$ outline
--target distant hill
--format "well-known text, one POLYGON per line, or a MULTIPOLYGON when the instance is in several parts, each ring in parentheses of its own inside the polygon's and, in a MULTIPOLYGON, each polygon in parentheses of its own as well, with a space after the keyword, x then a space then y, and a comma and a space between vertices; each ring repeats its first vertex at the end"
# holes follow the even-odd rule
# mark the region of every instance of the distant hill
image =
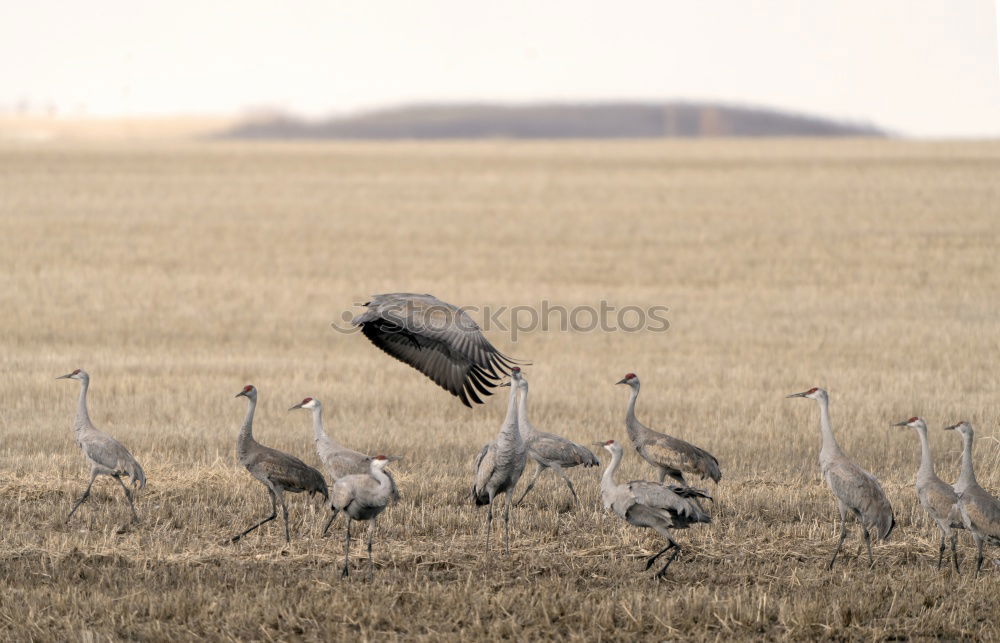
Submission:
POLYGON ((399 107, 320 121, 306 121, 286 116, 272 116, 244 123, 222 134, 224 138, 253 139, 450 139, 505 138, 516 139, 722 137, 813 136, 886 136, 886 132, 870 125, 839 122, 827 119, 761 108, 741 107, 708 103, 622 103, 504 105, 500 104, 430 104, 399 107))

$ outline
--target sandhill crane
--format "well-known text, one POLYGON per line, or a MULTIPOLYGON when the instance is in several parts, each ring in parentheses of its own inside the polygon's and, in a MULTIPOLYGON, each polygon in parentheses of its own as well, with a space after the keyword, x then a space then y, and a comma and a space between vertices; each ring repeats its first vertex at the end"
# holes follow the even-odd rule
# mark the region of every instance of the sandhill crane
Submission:
POLYGON ((670 565, 677 557, 682 549, 670 534, 670 529, 684 529, 694 523, 710 523, 710 517, 697 502, 698 497, 712 499, 706 492, 681 486, 671 486, 645 481, 633 481, 623 484, 616 483, 615 477, 623 456, 623 448, 613 440, 594 445, 602 446, 611 453, 612 458, 603 475, 600 486, 604 509, 612 510, 621 518, 634 526, 654 529, 668 541, 668 545, 647 559, 645 570, 650 569, 657 559, 669 550, 674 549, 664 566, 655 574, 654 578, 662 578, 670 565))
POLYGON ((520 362, 502 354, 484 337, 478 325, 461 309, 427 294, 394 293, 377 295, 364 305, 368 310, 351 320, 354 326, 360 326, 364 335, 376 346, 391 356, 415 368, 470 407, 472 401, 480 405, 483 401, 480 396, 489 396, 501 377, 510 372, 510 368, 520 362))
MULTIPOLYGON (((368 475, 372 460, 371 456, 349 449, 332 440, 325 432, 323 423, 321 402, 317 398, 307 397, 299 403, 290 407, 289 411, 300 409, 310 410, 312 414, 314 433, 314 442, 317 454, 328 474, 332 483, 345 476, 357 474, 368 475)), ((399 498, 398 491, 394 480, 389 472, 384 472, 391 482, 391 502, 397 502, 399 498)), ((336 516, 336 512, 332 512, 330 517, 324 527, 322 534, 325 535, 336 516)))
POLYGON ((965 421, 944 428, 947 430, 957 430, 963 437, 963 451, 961 473, 955 487, 958 497, 958 506, 965 525, 972 535, 977 548, 977 557, 976 574, 978 575, 984 561, 983 549, 986 542, 1000 547, 1000 500, 993 496, 979 485, 974 472, 972 453, 974 430, 969 422, 965 421))
POLYGON ((506 416, 494 441, 484 446, 474 461, 473 468, 475 474, 472 490, 472 495, 476 506, 489 505, 486 522, 486 547, 489 551, 492 528, 494 499, 501 493, 506 493, 504 520, 505 524, 505 551, 509 555, 509 524, 513 490, 522 474, 526 463, 527 449, 518 428, 517 397, 518 390, 517 383, 521 376, 519 367, 512 367, 511 380, 500 385, 511 387, 506 416))
POLYGON ((372 541, 378 515, 384 510, 392 497, 393 483, 383 468, 390 462, 400 460, 398 456, 389 457, 382 455, 378 455, 371 459, 369 473, 348 475, 337 480, 331 489, 331 505, 334 511, 342 511, 346 515, 345 556, 342 576, 348 576, 349 570, 350 529, 352 520, 371 521, 367 545, 369 564, 369 579, 373 579, 372 541))
POLYGON ((877 479, 849 459, 839 446, 833 434, 829 414, 829 399, 826 390, 814 387, 804 392, 788 395, 787 398, 800 397, 816 400, 820 408, 820 423, 822 442, 819 458, 823 476, 837 500, 840 517, 840 534, 837 547, 828 565, 828 570, 832 568, 846 538, 846 522, 849 514, 859 521, 871 565, 874 566, 869 529, 874 527, 877 538, 883 541, 888 539, 896 523, 891 505, 877 479))
POLYGON ((585 447, 560 436, 536 430, 528 419, 527 401, 529 392, 528 383, 522 372, 518 382, 520 397, 518 415, 518 424, 520 432, 526 444, 529 458, 536 462, 537 468, 520 498, 515 502, 515 506, 519 506, 527 494, 531 491, 542 472, 547 469, 551 469, 564 480, 571 492, 575 504, 580 504, 574 488, 564 469, 580 465, 586 467, 597 466, 599 462, 594 454, 585 447))
POLYGON ((288 511, 284 498, 284 491, 295 493, 306 492, 311 496, 318 492, 325 499, 329 499, 328 489, 322 475, 316 470, 293 456, 260 444, 253 438, 252 427, 257 400, 257 389, 251 385, 246 385, 235 397, 246 397, 248 401, 247 412, 237 440, 237 450, 240 463, 247 469, 249 473, 266 487, 272 504, 272 511, 271 515, 233 537, 231 541, 236 542, 249 533, 277 517, 277 503, 281 505, 284 521, 286 542, 291 542, 288 523, 288 511))
POLYGON ((941 565, 946 546, 946 540, 950 540, 954 566, 958 573, 959 565, 957 551, 957 534, 952 530, 965 528, 957 505, 958 497, 953 487, 942 480, 936 475, 927 436, 927 425, 922 418, 915 416, 893 425, 897 427, 910 427, 915 431, 920 441, 921 449, 921 462, 916 475, 915 485, 919 502, 941 531, 941 538, 939 550, 938 569, 941 565))
POLYGON ((629 373, 615 384, 627 384, 632 389, 626 415, 626 430, 633 445, 643 459, 658 469, 661 484, 668 475, 686 488, 684 473, 699 475, 701 479, 710 478, 718 484, 722 476, 718 461, 715 457, 706 451, 680 439, 650 429, 638 421, 635 414, 635 405, 640 389, 640 379, 633 373, 629 373))
POLYGON ((79 368, 70 373, 56 378, 78 380, 81 384, 76 416, 73 427, 77 443, 91 467, 90 480, 83 494, 74 504, 65 521, 67 524, 80 505, 89 498, 92 486, 99 475, 106 475, 115 479, 121 487, 128 502, 134 523, 139 521, 129 489, 122 480, 122 476, 129 477, 131 486, 143 489, 146 483, 144 471, 132 454, 119 442, 95 428, 89 417, 87 405, 87 396, 90 379, 88 374, 79 368))

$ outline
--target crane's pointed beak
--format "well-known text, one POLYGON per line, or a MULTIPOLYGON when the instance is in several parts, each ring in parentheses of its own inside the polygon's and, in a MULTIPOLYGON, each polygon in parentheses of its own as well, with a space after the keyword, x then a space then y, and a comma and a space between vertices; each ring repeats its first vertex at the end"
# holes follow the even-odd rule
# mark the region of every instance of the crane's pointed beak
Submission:
POLYGON ((499 383, 499 387, 509 387, 511 386, 511 382, 509 381, 507 381, 500 384, 499 383))
POLYGON ((69 374, 68 374, 56 377, 55 379, 67 379, 71 378, 72 374, 73 373, 69 374))
POLYGON ((294 405, 287 410, 290 411, 302 408, 302 404, 301 402, 299 403, 294 405))
POLYGON ((236 398, 247 395, 245 391, 241 391, 234 396, 236 398))
POLYGON ((786 398, 806 397, 807 393, 808 392, 799 392, 801 393, 791 394, 786 396, 786 398))
POLYGON ((896 423, 891 426, 895 427, 904 427, 908 426, 909 423, 906 421, 901 421, 903 422, 896 423))
POLYGON ((962 423, 958 423, 956 424, 944 427, 943 430, 950 431, 950 430, 954 430, 962 423))
POLYGON ((400 461, 404 459, 404 456, 388 456, 387 459, 388 462, 395 462, 400 461))
POLYGON ((617 384, 615 385, 626 384, 627 382, 626 378, 624 378, 614 384, 617 384))

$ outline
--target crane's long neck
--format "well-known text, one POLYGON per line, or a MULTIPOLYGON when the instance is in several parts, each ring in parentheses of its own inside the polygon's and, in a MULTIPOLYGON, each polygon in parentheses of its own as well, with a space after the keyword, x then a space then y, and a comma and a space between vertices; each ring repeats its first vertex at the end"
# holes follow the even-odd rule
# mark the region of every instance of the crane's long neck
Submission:
POLYGON ((612 490, 616 487, 615 477, 623 456, 623 451, 615 449, 612 453, 612 458, 602 477, 601 484, 602 493, 612 490))
POLYGON ((972 485, 978 485, 974 471, 972 453, 973 435, 970 433, 963 433, 963 450, 961 470, 959 478, 955 486, 960 489, 965 489, 972 485))
POLYGON ((379 484, 379 491, 387 496, 391 488, 391 481, 388 475, 384 471, 382 466, 375 465, 371 466, 370 473, 376 480, 379 484))
POLYGON ((252 434, 252 427, 257 400, 252 397, 248 397, 248 405, 246 414, 238 436, 238 450, 242 452, 255 441, 252 434))
POLYGON ((528 420, 528 387, 522 385, 521 390, 517 418, 518 426, 523 438, 530 438, 534 432, 534 428, 528 420))
POLYGON ((823 396, 817 399, 820 407, 820 424, 822 439, 821 458, 823 454, 830 454, 839 453, 841 450, 834 436, 830 419, 829 410, 829 401, 827 397, 823 396))
POLYGON ((635 408, 638 395, 639 395, 640 386, 638 383, 631 387, 630 397, 626 413, 626 426, 627 432, 631 439, 635 440, 639 431, 641 430, 641 426, 638 422, 635 413, 635 408))
POLYGON ((77 430, 92 426, 88 411, 87 401, 87 397, 89 386, 89 378, 85 378, 81 380, 81 387, 78 402, 77 412, 74 424, 74 429, 77 430))
POLYGON ((518 426, 517 399, 518 386, 516 382, 512 382, 509 398, 507 411, 501 433, 505 433, 510 434, 515 441, 520 441, 522 440, 518 426))
POLYGON ((312 411, 312 416, 314 432, 314 440, 319 441, 326 437, 322 415, 322 407, 317 405, 312 411))
POLYGON ((931 454, 928 440, 926 427, 919 427, 916 429, 921 445, 921 462, 917 474, 918 478, 924 475, 934 475, 934 466, 931 454))

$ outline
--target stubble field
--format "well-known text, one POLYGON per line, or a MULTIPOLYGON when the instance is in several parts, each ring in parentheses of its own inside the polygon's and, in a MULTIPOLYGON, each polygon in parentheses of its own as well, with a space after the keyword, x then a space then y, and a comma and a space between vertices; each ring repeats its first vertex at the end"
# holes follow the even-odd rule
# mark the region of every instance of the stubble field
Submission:
MULTIPOLYGON (((918 505, 911 483, 919 459, 916 436, 888 425, 916 414, 927 418, 939 473, 950 481, 957 476, 960 440, 939 427, 968 418, 977 427, 976 461, 982 486, 1000 493, 997 389, 1000 355, 1000 144, 837 141, 721 141, 652 143, 513 143, 277 145, 9 146, 0 149, 0 638, 11 640, 196 639, 237 640, 552 638, 613 640, 660 639, 1000 637, 1000 569, 989 559, 978 580, 969 573, 974 556, 967 533, 960 538, 964 574, 935 569, 938 534, 918 505), (628 370, 643 378, 638 415, 646 424, 708 448, 723 464, 711 524, 677 533, 685 552, 659 584, 641 571, 643 557, 661 547, 657 534, 635 530, 601 509, 595 469, 571 471, 582 503, 575 509, 558 479, 546 476, 512 520, 512 555, 484 554, 480 537, 484 514, 469 501, 470 461, 503 419, 503 393, 471 412, 411 369, 383 355, 359 335, 337 333, 330 326, 373 292, 423 291, 465 305, 668 306, 667 332, 525 332, 516 341, 494 327, 487 336, 507 354, 531 360, 532 423, 581 442, 623 438, 627 391, 613 385, 628 370), (322 507, 298 495, 291 498, 293 540, 286 547, 276 521, 235 546, 226 538, 269 512, 266 493, 235 461, 235 439, 246 405, 232 396, 249 382, 261 390, 255 437, 317 465, 308 415, 284 410, 307 395, 324 401, 328 432, 359 450, 406 456, 394 469, 403 499, 378 521, 375 582, 365 583, 361 542, 355 542, 351 578, 341 580, 342 526, 321 540, 322 507), (813 402, 783 397, 813 386, 828 387, 835 432, 846 451, 883 481, 900 524, 869 570, 853 529, 841 564, 824 569, 837 535, 835 504, 818 476, 818 412, 813 402), (136 500, 142 523, 125 529, 127 510, 116 484, 104 477, 68 526, 62 522, 88 477, 70 430, 79 384, 52 379, 76 368, 91 372, 90 412, 95 424, 127 445, 147 470, 149 485, 136 500)), ((628 449, 621 479, 655 479, 653 470, 628 449)))

